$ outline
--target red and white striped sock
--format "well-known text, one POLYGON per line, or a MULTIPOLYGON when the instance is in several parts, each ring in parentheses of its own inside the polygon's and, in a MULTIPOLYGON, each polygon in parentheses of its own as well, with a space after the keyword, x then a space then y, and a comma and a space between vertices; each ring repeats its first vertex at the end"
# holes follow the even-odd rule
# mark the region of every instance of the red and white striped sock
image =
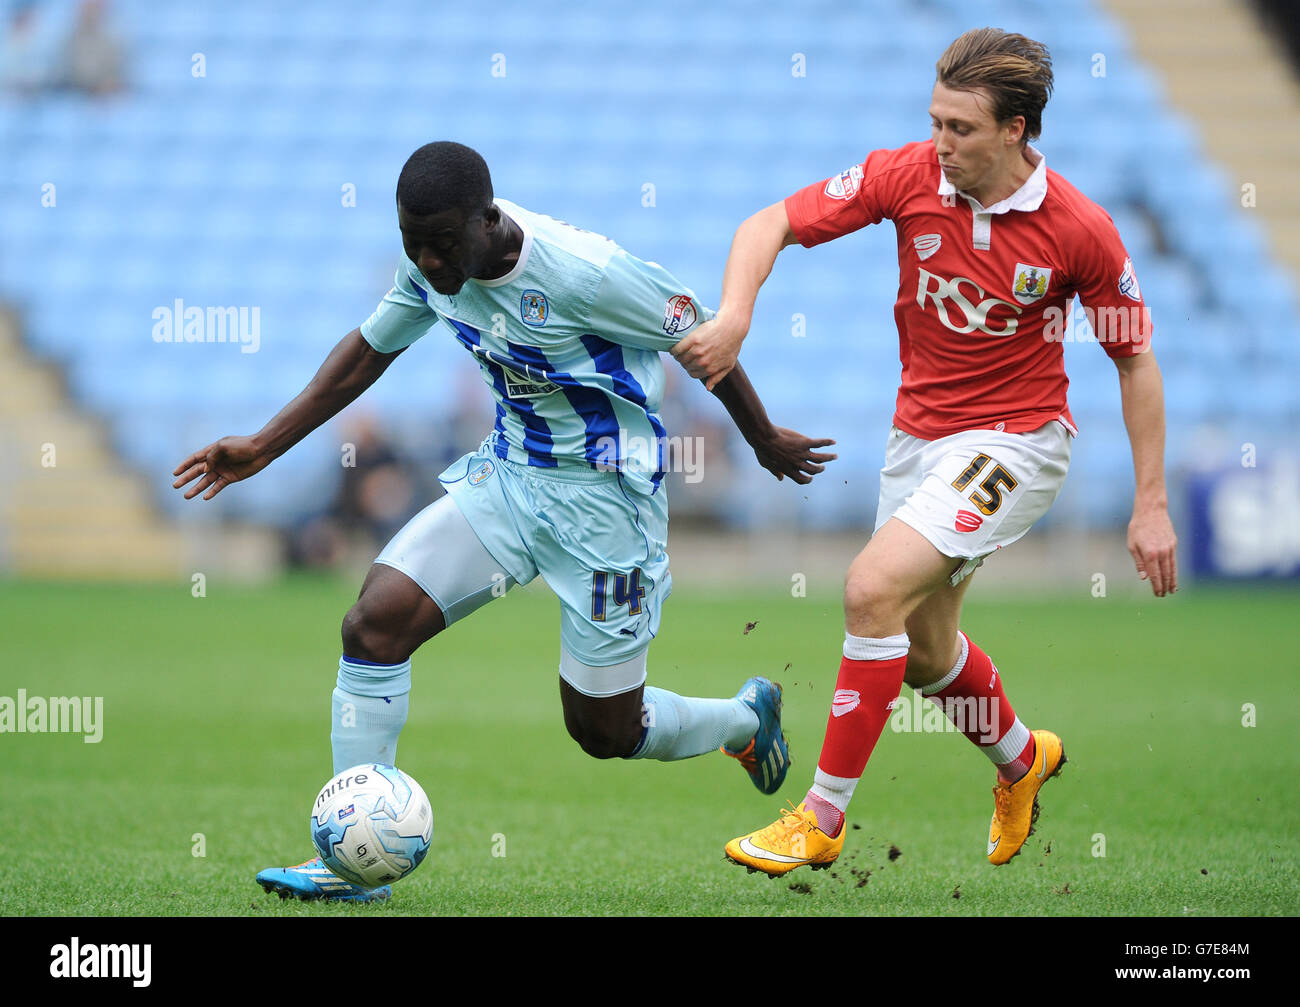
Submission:
POLYGON ((1010 783, 1020 779, 1032 765, 1035 753, 1034 739, 1027 728, 1017 717, 1003 690, 1001 677, 989 656, 960 632, 961 653, 955 665, 943 679, 918 691, 941 707, 949 718, 997 767, 1000 781, 1010 783))
POLYGON ((884 638, 865 638, 846 633, 843 655, 825 736, 813 784, 804 801, 817 814, 819 828, 832 837, 839 833, 853 792, 886 723, 902 686, 909 643, 906 633, 884 638))

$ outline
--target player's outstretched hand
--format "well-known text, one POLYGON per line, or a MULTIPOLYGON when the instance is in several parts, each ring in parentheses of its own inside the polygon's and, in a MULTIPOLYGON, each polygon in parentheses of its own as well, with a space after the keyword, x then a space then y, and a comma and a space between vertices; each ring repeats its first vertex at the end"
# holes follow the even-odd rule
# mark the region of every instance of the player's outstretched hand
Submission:
POLYGON ((1166 507, 1153 505, 1136 509, 1128 526, 1127 545, 1134 560, 1140 579, 1149 580, 1155 596, 1162 597, 1177 590, 1176 547, 1177 540, 1166 507))
POLYGON ((673 355, 692 377, 702 380, 710 392, 735 366, 748 326, 735 323, 720 313, 715 318, 701 325, 670 349, 673 355))
POLYGON ((821 453, 813 450, 834 445, 834 439, 811 439, 796 431, 773 426, 767 438, 752 445, 759 463, 779 480, 788 476, 798 484, 806 484, 812 481, 813 476, 823 471, 826 463, 837 459, 836 453, 821 453))
POLYGON ((227 436, 194 453, 176 467, 172 475, 179 477, 173 482, 173 488, 179 489, 197 478, 198 482, 184 493, 185 499, 191 499, 205 490, 204 500, 210 500, 229 484, 248 478, 267 466, 272 459, 256 445, 252 438, 245 436, 227 436))

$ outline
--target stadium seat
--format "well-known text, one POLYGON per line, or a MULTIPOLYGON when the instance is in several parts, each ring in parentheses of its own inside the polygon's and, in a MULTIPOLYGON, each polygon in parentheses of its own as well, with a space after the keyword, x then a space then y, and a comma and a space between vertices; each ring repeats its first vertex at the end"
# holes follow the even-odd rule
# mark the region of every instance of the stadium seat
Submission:
MULTIPOLYGON (((325 0, 297 19, 253 0, 236 0, 217 9, 121 0, 113 17, 129 43, 131 90, 103 105, 67 92, 0 101, 1 180, 0 293, 22 310, 32 347, 67 364, 72 390, 113 423, 132 462, 154 471, 234 415, 264 418, 305 381, 334 342, 368 315, 388 285, 399 250, 391 199, 398 169, 414 147, 437 137, 461 139, 485 151, 502 196, 613 236, 635 253, 664 263, 708 303, 716 303, 730 234, 753 212, 860 159, 871 149, 925 138, 933 62, 942 44, 970 25, 964 0, 821 6, 825 31, 787 9, 727 0, 702 8, 676 0, 629 15, 629 31, 613 38, 601 10, 508 4, 494 19, 402 0, 357 11, 342 0, 325 0), (259 307, 263 345, 256 355, 228 346, 164 346, 151 340, 152 312, 181 298, 191 305, 259 307), (183 408, 205 432, 154 423, 152 410, 183 408), (179 392, 196 359, 216 378, 199 390, 179 392), (43 209, 31 194, 53 179, 59 211, 43 209), (192 76, 192 54, 204 54, 206 77, 192 76), (344 185, 355 186, 355 207, 343 206, 344 185), (420 90, 432 78, 439 101, 420 90), (55 276, 61 297, 45 296, 55 276)), ((1109 210, 1126 243, 1157 325, 1156 353, 1166 369, 1170 417, 1181 424, 1296 419, 1296 394, 1285 378, 1300 362, 1294 283, 1270 261, 1255 218, 1241 212, 1226 176, 1206 159, 1193 127, 1166 104, 1157 80, 1134 58, 1122 29, 1094 0, 1008 0, 986 7, 984 16, 1042 36, 1052 47, 1058 79, 1040 143, 1052 167, 1109 210), (1169 185, 1167 164, 1179 164, 1179 185, 1169 185), (1142 131, 1114 127, 1140 119, 1142 131)), ((788 425, 862 414, 865 425, 889 416, 900 371, 890 307, 898 289, 893 230, 886 226, 810 251, 790 250, 762 293, 744 360, 768 406, 788 425)), ((1122 479, 1129 462, 1114 367, 1096 345, 1066 346, 1071 403, 1085 431, 1075 459, 1085 470, 1122 479)), ((438 420, 450 407, 429 391, 438 373, 474 374, 459 346, 436 336, 422 341, 383 381, 376 407, 409 430, 438 420)), ((302 447, 226 508, 262 509, 287 526, 319 503, 299 486, 328 487, 338 467, 323 448, 302 447)), ((850 497, 820 487, 797 516, 738 489, 738 523, 787 518, 831 527, 850 520, 850 497)), ((880 450, 839 419, 841 485, 874 485, 880 450)), ((77 6, 69 0, 49 6, 54 27, 70 24, 77 6)), ((1171 438, 1170 467, 1193 448, 1171 438)))

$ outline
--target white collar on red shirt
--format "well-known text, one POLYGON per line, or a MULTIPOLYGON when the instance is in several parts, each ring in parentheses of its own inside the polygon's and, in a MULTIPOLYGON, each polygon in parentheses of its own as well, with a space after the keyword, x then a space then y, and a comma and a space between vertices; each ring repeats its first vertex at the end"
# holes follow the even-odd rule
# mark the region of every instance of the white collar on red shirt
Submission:
POLYGON ((1020 187, 1008 197, 988 207, 984 207, 973 197, 964 192, 958 192, 941 171, 938 192, 941 197, 959 194, 969 202, 974 212, 979 213, 999 214, 1010 210, 1033 211, 1040 207, 1047 191, 1047 168, 1045 155, 1030 145, 1026 145, 1026 155, 1029 160, 1036 162, 1032 173, 1020 187))

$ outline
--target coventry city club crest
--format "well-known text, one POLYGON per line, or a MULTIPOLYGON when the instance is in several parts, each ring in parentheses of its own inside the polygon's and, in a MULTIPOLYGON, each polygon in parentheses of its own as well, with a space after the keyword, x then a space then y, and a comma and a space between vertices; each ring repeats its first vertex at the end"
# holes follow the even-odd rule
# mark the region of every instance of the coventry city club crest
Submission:
POLYGON ((494 464, 489 460, 485 460, 468 474, 468 482, 472 485, 476 486, 482 483, 494 474, 494 464))
POLYGON ((541 327, 546 323, 549 313, 549 306, 545 295, 541 291, 529 289, 522 293, 520 310, 522 321, 527 325, 534 327, 541 327))
POLYGON ((1048 292, 1052 270, 1048 268, 1016 263, 1013 285, 1013 295, 1016 301, 1022 304, 1031 304, 1041 299, 1048 292))

